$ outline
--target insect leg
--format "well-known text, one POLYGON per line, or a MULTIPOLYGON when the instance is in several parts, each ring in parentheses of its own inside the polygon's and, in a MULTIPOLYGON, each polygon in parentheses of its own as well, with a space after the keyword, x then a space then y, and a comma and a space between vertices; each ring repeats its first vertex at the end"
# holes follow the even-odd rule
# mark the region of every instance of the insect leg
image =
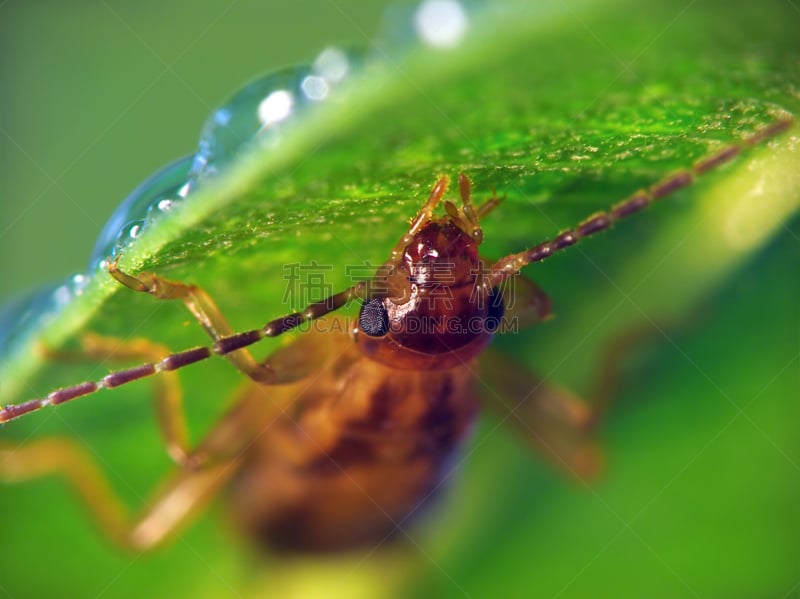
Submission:
POLYGON ((536 283, 519 273, 501 282, 496 289, 502 296, 504 307, 503 316, 496 332, 501 334, 510 332, 517 333, 521 329, 529 327, 547 320, 552 317, 550 298, 536 283))
POLYGON ((652 336, 642 328, 637 328, 613 339, 602 353, 602 356, 593 377, 589 393, 592 400, 592 409, 587 420, 584 425, 587 430, 593 430, 606 415, 622 382, 622 366, 631 349, 638 341, 646 336, 652 336))
POLYGON ((124 548, 139 550, 148 549, 158 544, 200 512, 237 470, 239 463, 235 460, 217 463, 208 468, 180 472, 172 477, 148 505, 135 519, 131 519, 127 509, 115 494, 95 462, 85 450, 70 439, 52 438, 14 447, 0 443, 0 481, 15 482, 56 474, 67 480, 95 520, 104 534, 124 548))
MULTIPOLYGON (((188 467, 197 467, 196 459, 192 457, 188 442, 188 435, 181 388, 177 373, 173 371, 164 370, 161 375, 153 379, 153 396, 157 420, 169 455, 177 464, 188 467)), ((81 337, 81 349, 76 351, 58 351, 47 348, 42 349, 47 359, 54 361, 87 361, 91 360, 108 363, 132 360, 147 360, 158 362, 171 353, 166 347, 143 338, 129 339, 102 336, 94 333, 87 333, 81 337)))
POLYGON ((151 294, 159 299, 181 299, 187 307, 215 342, 214 353, 224 355, 236 368, 256 382, 273 385, 285 382, 284 374, 277 371, 269 364, 258 364, 246 348, 266 337, 276 337, 306 322, 320 318, 340 308, 353 298, 364 298, 370 294, 369 282, 361 281, 342 291, 307 306, 303 310, 272 320, 260 329, 238 333, 234 332, 211 297, 200 287, 163 278, 152 273, 141 273, 134 276, 119 270, 116 260, 109 265, 109 274, 125 286, 135 291, 151 294))
MULTIPOLYGON (((132 276, 118 269, 118 259, 109 264, 108 271, 111 276, 130 289, 139 292, 148 293, 159 299, 167 300, 180 299, 214 341, 234 335, 233 330, 212 298, 201 287, 167 279, 152 273, 140 273, 132 276)), ((258 364, 247 349, 239 349, 224 355, 237 369, 258 382, 269 384, 275 383, 275 374, 267 367, 258 364)))
POLYGON ((648 321, 633 326, 616 335, 604 346, 587 395, 588 403, 567 390, 533 376, 522 367, 497 352, 487 351, 481 362, 482 369, 492 374, 486 399, 488 404, 539 449, 544 449, 546 455, 559 466, 582 477, 593 474, 592 468, 598 467, 600 454, 591 441, 591 436, 610 408, 621 386, 625 362, 644 345, 657 339, 663 327, 648 321))
POLYGON ((602 454, 599 447, 589 434, 588 425, 592 420, 592 408, 568 391, 554 384, 531 375, 523 367, 497 352, 486 351, 480 361, 482 373, 491 373, 491 377, 480 375, 483 403, 500 417, 503 423, 510 426, 556 467, 580 479, 588 479, 598 473, 602 461, 602 454))
POLYGON ((594 429, 607 413, 623 383, 623 377, 626 364, 649 344, 654 344, 664 337, 664 330, 672 330, 682 327, 686 327, 701 316, 698 312, 674 322, 654 322, 649 320, 631 325, 616 335, 602 348, 600 360, 591 381, 588 396, 591 400, 591 412, 585 426, 588 431, 594 429))

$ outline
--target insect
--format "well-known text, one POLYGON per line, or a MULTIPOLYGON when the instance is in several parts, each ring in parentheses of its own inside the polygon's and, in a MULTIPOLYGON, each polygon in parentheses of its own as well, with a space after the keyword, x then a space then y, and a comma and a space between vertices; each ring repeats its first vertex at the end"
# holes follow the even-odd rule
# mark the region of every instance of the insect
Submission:
POLYGON ((793 121, 787 114, 748 137, 664 179, 534 247, 490 262, 480 255, 481 223, 501 202, 495 195, 479 205, 472 202, 470 181, 464 173, 458 176, 460 205, 444 199, 450 179, 442 175, 406 231, 371 278, 256 329, 235 333, 209 295, 198 287, 148 273, 130 274, 111 261, 107 272, 125 287, 164 300, 181 300, 213 340, 213 344, 170 354, 152 341, 131 343, 92 335, 83 338, 85 356, 146 361, 138 366, 115 371, 100 379, 58 389, 45 397, 0 409, 0 424, 43 408, 156 375, 156 414, 168 453, 179 468, 136 519, 129 518, 91 458, 75 443, 66 439, 41 440, 15 447, 0 443, 0 479, 12 481, 59 473, 74 486, 106 535, 125 548, 148 549, 161 544, 199 513, 224 487, 229 487, 234 516, 244 532, 274 548, 303 551, 335 551, 381 541, 402 525, 438 490, 450 459, 466 439, 482 401, 506 413, 513 424, 561 468, 579 476, 590 476, 598 467, 599 453, 590 435, 606 404, 602 398, 588 404, 550 383, 503 371, 504 363, 482 355, 493 336, 548 319, 551 305, 545 293, 530 281, 516 277, 524 266, 546 259, 690 184, 693 179, 735 158, 742 151, 786 130, 793 121), (250 380, 230 408, 197 447, 188 446, 181 396, 175 371, 216 355, 223 356, 250 380), (259 364, 246 349, 266 337, 275 337, 305 324, 314 326, 259 364), (492 370, 506 399, 480 396, 477 383, 481 366, 492 370), (353 324, 333 313, 353 299, 362 302, 358 318, 353 324))

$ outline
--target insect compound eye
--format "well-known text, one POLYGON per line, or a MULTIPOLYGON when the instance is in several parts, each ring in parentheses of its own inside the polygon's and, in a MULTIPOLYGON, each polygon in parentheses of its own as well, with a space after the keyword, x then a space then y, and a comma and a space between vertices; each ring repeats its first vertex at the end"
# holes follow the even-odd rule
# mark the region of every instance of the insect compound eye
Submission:
POLYGON ((501 290, 497 288, 493 288, 488 298, 489 303, 488 307, 488 311, 485 322, 485 328, 487 332, 495 332, 501 324, 505 311, 505 307, 501 290))
POLYGON ((389 330, 389 323, 388 314, 382 299, 378 298, 373 298, 363 303, 361 309, 359 316, 359 328, 367 335, 373 337, 380 337, 386 335, 389 330))

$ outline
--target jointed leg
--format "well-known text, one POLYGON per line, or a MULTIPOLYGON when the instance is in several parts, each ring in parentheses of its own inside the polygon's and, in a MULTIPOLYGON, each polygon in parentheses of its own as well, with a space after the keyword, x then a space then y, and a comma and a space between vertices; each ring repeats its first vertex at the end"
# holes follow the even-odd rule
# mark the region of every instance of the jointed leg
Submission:
POLYGON ((658 335, 660 329, 648 321, 628 329, 613 338, 602 351, 586 401, 552 383, 539 379, 527 372, 525 368, 496 352, 486 352, 481 364, 485 372, 492 372, 491 380, 483 384, 488 387, 484 396, 490 406, 548 457, 556 465, 582 478, 595 474, 600 464, 601 452, 591 438, 597 426, 607 413, 620 386, 625 360, 646 342, 658 335))
POLYGON ((157 545, 200 512, 237 470, 239 462, 235 460, 219 463, 201 470, 180 472, 169 481, 137 518, 131 520, 126 509, 115 495, 94 461, 84 449, 70 440, 57 438, 39 441, 18 447, 0 444, 0 481, 15 482, 53 475, 64 477, 86 506, 103 532, 120 546, 130 549, 145 550, 157 545))
MULTIPOLYGON (((139 292, 148 293, 159 299, 169 300, 178 299, 182 301, 214 341, 233 335, 234 332, 211 297, 202 289, 194 285, 169 280, 152 273, 141 273, 134 276, 119 270, 116 260, 107 267, 109 274, 128 288, 139 292)), ((258 364, 247 349, 239 349, 224 355, 234 366, 252 379, 262 383, 271 384, 275 382, 275 374, 267 367, 258 364)))
POLYGON ((602 459, 602 452, 588 433, 587 425, 592 419, 591 407, 564 389, 530 375, 522 367, 496 352, 487 351, 481 359, 482 372, 492 372, 491 378, 482 378, 483 398, 488 407, 501 417, 504 423, 514 428, 555 466, 580 479, 589 479, 598 473, 602 459))
MULTIPOLYGON (((157 419, 169 456, 178 464, 187 467, 194 467, 198 465, 196 457, 192 456, 188 444, 188 434, 180 384, 176 371, 164 371, 153 379, 154 391, 153 395, 157 419)), ((82 348, 78 352, 64 351, 56 351, 46 348, 42 350, 47 358, 54 361, 95 360, 101 362, 115 362, 131 360, 146 360, 157 362, 170 353, 166 347, 141 338, 128 340, 88 333, 81 338, 82 348)))
POLYGON ((499 333, 517 332, 521 329, 532 326, 547 320, 552 317, 551 302, 546 293, 532 281, 521 274, 505 280, 498 287, 504 301, 504 313, 497 331, 499 333))
MULTIPOLYGON (((135 291, 148 293, 159 299, 181 299, 215 342, 210 351, 227 359, 240 371, 256 382, 271 385, 287 383, 287 374, 275 370, 270 363, 258 364, 246 348, 266 337, 275 337, 298 326, 304 322, 319 318, 343 306, 354 297, 364 298, 369 293, 367 282, 361 281, 342 291, 317 302, 308 305, 303 311, 290 314, 271 321, 261 328, 241 333, 235 333, 209 295, 202 289, 194 285, 168 280, 152 273, 141 273, 135 276, 119 271, 116 261, 109 265, 109 273, 122 284, 135 291)), ((290 374, 288 380, 294 380, 294 375, 290 374)))
POLYGON ((198 456, 197 465, 179 471, 168 479, 137 517, 132 520, 126 508, 118 499, 95 462, 85 449, 69 439, 59 438, 41 440, 15 447, 8 443, 0 443, 0 481, 17 482, 49 475, 57 475, 65 478, 89 510, 104 533, 122 547, 143 550, 159 544, 200 512, 238 470, 244 458, 246 449, 259 429, 252 424, 264 415, 263 402, 251 402, 246 394, 234 404, 199 445, 192 456, 198 456))
MULTIPOLYGON (((589 421, 585 424, 587 429, 594 429, 605 416, 614 400, 614 395, 618 393, 623 379, 623 367, 627 359, 634 355, 637 348, 641 348, 645 343, 659 338, 661 329, 652 323, 647 321, 625 330, 620 334, 612 338, 603 351, 595 372, 589 392, 592 403, 592 409, 589 421)), ((676 322, 670 329, 678 327, 676 322)))

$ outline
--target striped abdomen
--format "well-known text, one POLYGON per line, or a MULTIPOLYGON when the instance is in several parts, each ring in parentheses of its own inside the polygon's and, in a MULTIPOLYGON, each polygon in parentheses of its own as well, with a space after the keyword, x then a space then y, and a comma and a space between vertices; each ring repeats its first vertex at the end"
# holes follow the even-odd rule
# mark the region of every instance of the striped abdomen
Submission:
MULTIPOLYGON (((271 405, 277 391, 291 407, 276 418, 268 415, 258 419, 261 431, 253 431, 256 439, 234 491, 235 514, 248 531, 275 548, 328 551, 379 542, 408 521, 436 491, 455 450, 468 432, 476 414, 476 405, 471 392, 474 364, 442 371, 398 371, 360 356, 348 335, 342 335, 341 352, 333 362, 297 383, 281 387, 252 387, 252 405, 271 405)), ((282 351, 303 351, 303 338, 282 351)))

